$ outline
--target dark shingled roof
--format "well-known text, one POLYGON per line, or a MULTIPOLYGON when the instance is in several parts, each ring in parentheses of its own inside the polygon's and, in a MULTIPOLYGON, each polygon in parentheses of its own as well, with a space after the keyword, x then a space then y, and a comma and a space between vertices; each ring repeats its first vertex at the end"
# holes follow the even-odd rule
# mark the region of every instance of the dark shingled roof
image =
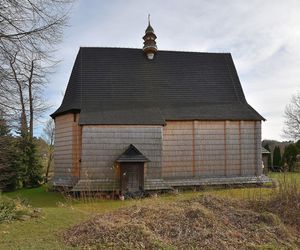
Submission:
POLYGON ((266 149, 263 147, 261 149, 262 154, 270 154, 270 152, 266 149))
POLYGON ((116 161, 119 162, 149 162, 149 159, 142 154, 134 145, 130 144, 126 151, 118 157, 116 161))
POLYGON ((112 48, 80 48, 71 75, 62 104, 51 116, 55 117, 68 112, 80 113, 80 124, 133 124, 164 125, 166 120, 265 120, 246 101, 233 61, 230 53, 209 53, 166 51, 158 51, 153 60, 148 60, 142 49, 112 48))

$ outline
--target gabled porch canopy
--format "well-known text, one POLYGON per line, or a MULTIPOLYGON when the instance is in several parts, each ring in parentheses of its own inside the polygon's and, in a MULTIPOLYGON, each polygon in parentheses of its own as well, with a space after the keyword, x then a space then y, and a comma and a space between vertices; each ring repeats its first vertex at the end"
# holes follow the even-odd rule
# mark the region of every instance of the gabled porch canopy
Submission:
POLYGON ((123 153, 117 158, 116 162, 121 162, 119 163, 128 162, 149 162, 150 160, 145 156, 132 144, 129 145, 129 146, 124 153, 123 153))

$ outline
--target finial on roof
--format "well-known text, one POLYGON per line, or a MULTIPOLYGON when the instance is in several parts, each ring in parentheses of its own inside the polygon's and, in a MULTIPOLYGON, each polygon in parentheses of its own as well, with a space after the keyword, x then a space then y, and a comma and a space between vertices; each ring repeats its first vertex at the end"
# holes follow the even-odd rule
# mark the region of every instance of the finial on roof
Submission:
POLYGON ((157 47, 155 39, 157 38, 154 32, 154 30, 150 24, 150 14, 148 14, 148 27, 146 28, 144 38, 143 36, 144 42, 143 51, 145 52, 147 56, 150 60, 154 58, 154 55, 157 51, 157 47))
POLYGON ((146 33, 152 33, 150 32, 154 33, 154 31, 150 23, 150 14, 148 14, 148 26, 145 32, 146 33))

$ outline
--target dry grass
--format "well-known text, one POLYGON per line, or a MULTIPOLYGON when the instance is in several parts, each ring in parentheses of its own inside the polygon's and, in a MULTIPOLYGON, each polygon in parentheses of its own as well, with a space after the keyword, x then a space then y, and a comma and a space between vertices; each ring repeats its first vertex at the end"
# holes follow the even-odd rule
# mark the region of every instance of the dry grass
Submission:
POLYGON ((207 194, 202 196, 185 200, 169 202, 165 202, 159 199, 153 199, 131 207, 122 209, 115 212, 97 216, 84 223, 75 226, 66 231, 63 235, 63 239, 68 245, 91 249, 100 249, 104 248, 119 249, 212 249, 255 249, 258 247, 264 247, 270 249, 279 247, 282 248, 300 248, 300 242, 297 238, 297 232, 287 228, 278 216, 272 213, 264 211, 258 211, 251 209, 248 202, 241 202, 238 200, 207 194))
POLYGON ((269 212, 278 215, 284 223, 289 225, 293 227, 300 233, 300 185, 299 180, 295 178, 291 178, 287 175, 283 174, 283 176, 278 179, 278 188, 273 190, 270 197, 267 199, 261 197, 250 200, 250 206, 255 210, 259 212, 269 212))

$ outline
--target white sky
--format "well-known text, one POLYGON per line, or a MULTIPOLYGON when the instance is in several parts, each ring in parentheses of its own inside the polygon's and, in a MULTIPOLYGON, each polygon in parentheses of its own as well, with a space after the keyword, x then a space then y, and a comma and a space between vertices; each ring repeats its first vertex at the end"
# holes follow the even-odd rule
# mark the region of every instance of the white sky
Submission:
MULTIPOLYGON (((179 1, 173 0, 129 0, 125 1, 117 0, 106 1, 102 0, 82 0, 75 3, 70 17, 70 26, 66 28, 65 37, 57 52, 58 58, 62 60, 53 74, 45 95, 52 107, 49 114, 59 107, 69 78, 76 55, 80 46, 119 47, 142 48, 142 37, 147 24, 147 14, 151 13, 151 23, 157 36, 158 49, 168 50, 212 52, 230 52, 233 57, 247 101, 252 106, 263 116, 268 120, 263 123, 262 139, 272 139, 283 140, 282 131, 284 124, 284 119, 283 115, 285 107, 289 102, 292 95, 300 91, 300 0, 183 0, 179 1)), ((36 132, 42 131, 39 127, 36 132)))

